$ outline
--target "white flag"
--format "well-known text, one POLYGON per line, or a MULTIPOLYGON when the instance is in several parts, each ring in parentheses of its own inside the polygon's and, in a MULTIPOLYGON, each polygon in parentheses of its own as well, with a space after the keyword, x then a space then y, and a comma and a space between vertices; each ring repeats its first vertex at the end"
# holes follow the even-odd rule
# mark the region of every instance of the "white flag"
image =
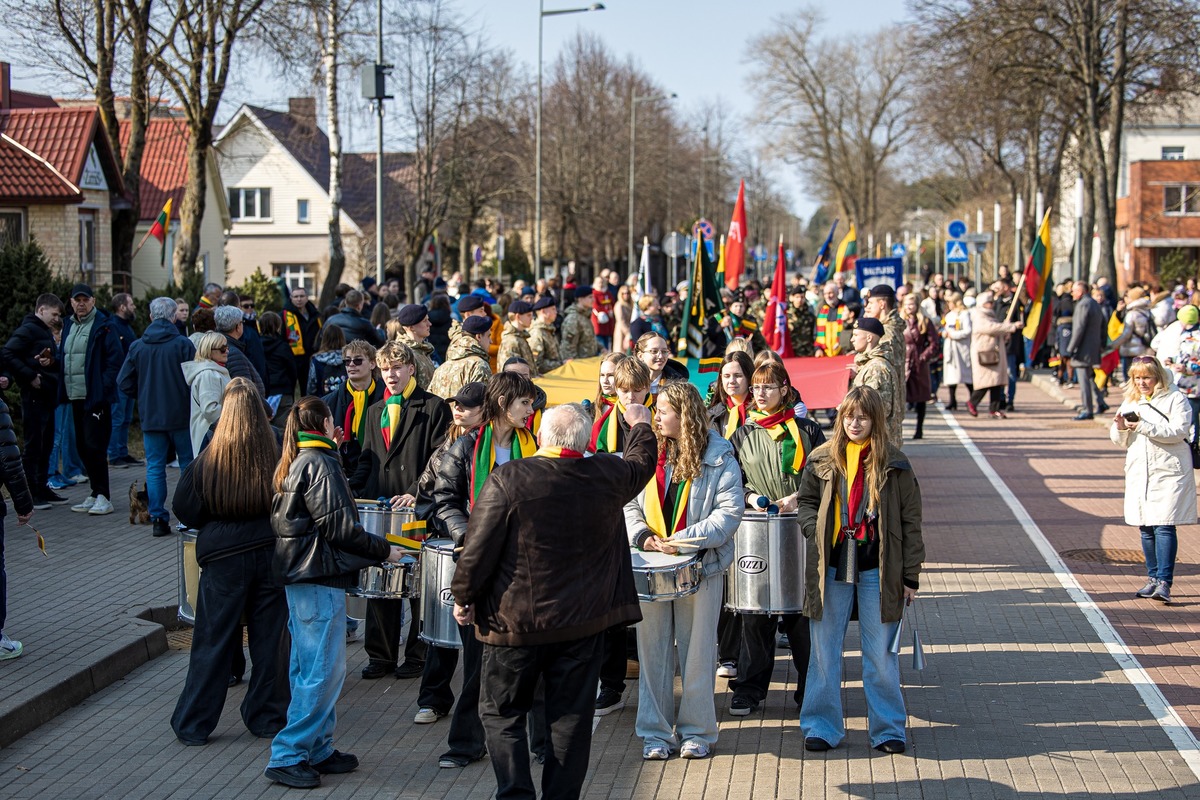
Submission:
POLYGON ((643 296, 650 295, 652 291, 650 280, 649 253, 648 238, 644 237, 640 261, 636 291, 635 303, 632 314, 632 319, 636 320, 640 318, 640 309, 636 302, 643 296))

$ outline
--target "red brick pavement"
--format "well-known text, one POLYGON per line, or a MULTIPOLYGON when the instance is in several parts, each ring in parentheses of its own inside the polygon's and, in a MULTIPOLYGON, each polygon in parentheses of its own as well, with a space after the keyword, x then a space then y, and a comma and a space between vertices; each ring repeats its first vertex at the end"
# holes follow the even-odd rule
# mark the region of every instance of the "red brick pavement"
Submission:
MULTIPOLYGON (((1109 441, 1107 428, 1093 422, 1074 422, 1071 407, 1063 405, 1054 389, 1042 390, 1037 385, 1020 384, 1015 411, 1005 420, 974 418, 960 410, 955 417, 1031 515, 1060 556, 1074 550, 1123 550, 1138 554, 1138 563, 1111 565, 1062 556, 1067 565, 1192 731, 1200 735, 1200 574, 1200 531, 1194 526, 1179 527, 1179 547, 1171 607, 1133 597, 1144 581, 1145 572, 1140 560, 1140 533, 1123 521, 1124 451, 1109 441)), ((1004 536, 1026 536, 1014 527, 1004 536)))

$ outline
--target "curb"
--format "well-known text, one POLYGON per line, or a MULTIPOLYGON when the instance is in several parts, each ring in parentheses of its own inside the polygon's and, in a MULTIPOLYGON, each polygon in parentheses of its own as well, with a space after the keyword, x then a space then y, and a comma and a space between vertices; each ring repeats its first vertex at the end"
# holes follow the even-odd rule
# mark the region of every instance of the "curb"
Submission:
MULTIPOLYGON (((1035 372, 1030 371, 1030 383, 1040 389, 1044 394, 1070 408, 1074 408, 1080 404, 1081 398, 1068 396, 1049 373, 1035 372)), ((1091 422, 1099 427, 1107 429, 1111 422, 1110 418, 1096 415, 1091 422)), ((1119 406, 1121 401, 1109 405, 1119 406)))
POLYGON ((78 670, 17 704, 0 716, 0 748, 6 747, 43 724, 128 675, 135 669, 166 652, 168 647, 164 622, 173 616, 174 607, 162 608, 146 608, 136 613, 131 611, 126 621, 128 639, 95 651, 93 661, 80 666, 78 670))

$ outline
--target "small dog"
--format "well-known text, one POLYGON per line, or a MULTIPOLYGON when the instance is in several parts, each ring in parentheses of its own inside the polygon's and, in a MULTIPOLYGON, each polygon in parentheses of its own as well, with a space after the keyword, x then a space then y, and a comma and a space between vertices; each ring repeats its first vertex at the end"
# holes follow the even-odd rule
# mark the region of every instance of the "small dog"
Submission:
POLYGON ((148 493, 144 481, 141 489, 138 488, 139 482, 135 480, 131 485, 128 493, 130 512, 130 524, 150 524, 148 493))

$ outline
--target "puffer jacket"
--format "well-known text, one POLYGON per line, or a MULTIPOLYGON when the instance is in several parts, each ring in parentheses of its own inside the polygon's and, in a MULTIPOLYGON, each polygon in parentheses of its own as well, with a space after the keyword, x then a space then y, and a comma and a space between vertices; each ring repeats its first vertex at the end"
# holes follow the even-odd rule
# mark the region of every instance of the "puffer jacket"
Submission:
MULTIPOLYGON (((917 590, 925 554, 922 536, 922 508, 919 484, 907 456, 897 448, 890 446, 888 473, 883 489, 877 527, 879 534, 879 575, 881 598, 881 622, 899 622, 904 608, 903 588, 907 586, 917 590)), ((813 620, 822 619, 824 591, 832 542, 835 471, 833 462, 832 443, 828 443, 814 450, 802 475, 797 516, 801 531, 806 538, 805 594, 803 614, 813 620)))
MULTIPOLYGON (((679 537, 704 537, 703 541, 696 542, 703 554, 703 574, 708 577, 723 573, 733 561, 734 535, 740 523, 744 509, 743 478, 731 444, 714 431, 710 430, 700 475, 693 481, 688 499, 686 526, 679 537)), ((637 497, 626 505, 624 512, 630 543, 640 549, 648 537, 653 535, 645 520, 644 509, 645 489, 637 497)))
POLYGON ((190 396, 189 432, 194 455, 199 455, 203 441, 211 426, 219 420, 222 404, 223 391, 232 378, 227 369, 214 361, 205 360, 183 362, 180 366, 189 388, 190 396))
POLYGON ((1144 355, 1150 348, 1155 335, 1153 328, 1150 307, 1150 299, 1143 297, 1129 303, 1126 307, 1124 321, 1124 329, 1120 337, 1114 342, 1119 348, 1120 356, 1125 357, 1134 357, 1144 355))
POLYGON ((173 497, 172 510, 177 518, 189 527, 199 531, 196 542, 196 556, 198 564, 202 567, 214 560, 262 548, 274 547, 276 542, 268 510, 264 509, 262 513, 241 518, 218 517, 200 490, 201 482, 200 475, 208 468, 205 456, 202 452, 181 475, 173 497))
MULTIPOLYGON (((0 468, 4 485, 19 516, 33 513, 33 499, 26 479, 19 446, 8 407, 0 397, 0 468)), ((7 513, 7 505, 0 500, 0 519, 7 513)))
POLYGON ((356 505, 336 451, 320 448, 301 449, 290 467, 282 488, 274 497, 271 524, 276 537, 275 564, 285 584, 314 583, 344 590, 356 586, 360 569, 381 563, 389 556, 390 547, 386 539, 366 532, 359 521, 356 505))

